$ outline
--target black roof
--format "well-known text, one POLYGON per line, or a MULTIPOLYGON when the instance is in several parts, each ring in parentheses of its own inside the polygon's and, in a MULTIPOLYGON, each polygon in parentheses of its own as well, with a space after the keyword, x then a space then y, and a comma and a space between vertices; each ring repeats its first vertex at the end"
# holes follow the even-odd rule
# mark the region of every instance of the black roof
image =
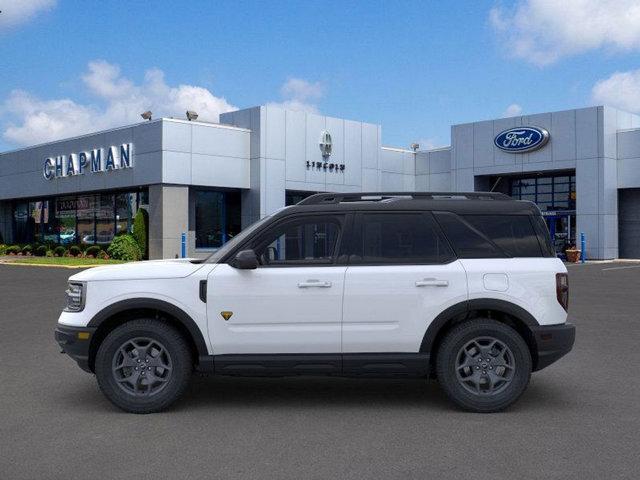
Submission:
POLYGON ((286 209, 286 213, 303 212, 374 211, 405 211, 409 210, 440 211, 447 211, 462 214, 502 214, 506 215, 525 214, 539 214, 539 209, 533 202, 516 200, 501 193, 477 192, 365 192, 363 193, 322 193, 309 196, 297 204, 286 209))

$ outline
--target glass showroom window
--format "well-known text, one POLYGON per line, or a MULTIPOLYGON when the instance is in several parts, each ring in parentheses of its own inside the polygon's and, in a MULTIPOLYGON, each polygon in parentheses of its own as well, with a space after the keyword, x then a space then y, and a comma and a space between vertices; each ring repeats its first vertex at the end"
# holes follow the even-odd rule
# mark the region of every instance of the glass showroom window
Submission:
POLYGON ((137 211, 136 193, 123 193, 116 195, 116 234, 125 233, 132 233, 133 229, 133 223, 135 215, 137 211))
POLYGON ((29 215, 28 211, 29 207, 28 202, 20 202, 15 204, 14 209, 13 216, 15 228, 14 231, 15 242, 20 243, 26 243, 30 241, 27 237, 28 235, 27 230, 27 226, 28 222, 27 219, 29 215))
POLYGON ((71 244, 76 242, 76 197, 58 197, 55 202, 56 204, 56 216, 58 224, 59 243, 64 244, 71 244))
POLYGON ((58 243, 58 221, 56 217, 55 200, 45 200, 41 202, 41 219, 42 241, 49 243, 58 243))
POLYGON ((533 201, 544 211, 575 210, 575 175, 556 175, 558 176, 527 178, 517 178, 512 180, 511 187, 511 196, 517 199, 533 201))
POLYGON ((95 239, 94 243, 101 244, 109 244, 115 235, 114 209, 115 207, 114 198, 114 194, 102 194, 95 197, 96 226, 95 239))
POLYGON ((211 249, 220 247, 239 232, 241 227, 240 216, 240 193, 233 191, 224 191, 196 190, 194 194, 195 198, 195 238, 196 248, 203 249, 211 249))
POLYGON ((36 241, 41 240, 43 233, 43 225, 48 222, 48 211, 44 205, 48 202, 40 201, 36 201, 34 202, 29 202, 29 216, 27 220, 27 226, 29 233, 29 237, 36 241))
POLYGON ((148 204, 148 190, 142 190, 135 192, 97 194, 48 198, 14 203, 13 211, 14 229, 14 242, 20 243, 41 242, 59 243, 67 245, 75 243, 96 244, 109 244, 117 233, 132 232, 134 216, 140 206, 148 204))
POLYGON ((95 242, 95 195, 85 195, 77 197, 77 235, 79 243, 90 244, 95 242))

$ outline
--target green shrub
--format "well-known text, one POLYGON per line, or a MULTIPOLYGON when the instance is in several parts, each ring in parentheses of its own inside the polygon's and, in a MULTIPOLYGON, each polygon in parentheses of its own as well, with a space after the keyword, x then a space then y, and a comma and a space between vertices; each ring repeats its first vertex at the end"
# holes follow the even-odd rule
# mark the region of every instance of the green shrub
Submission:
POLYGON ((133 229, 133 236, 140 249, 141 257, 146 259, 148 254, 148 213, 145 208, 139 208, 134 218, 133 229))
POLYGON ((90 256, 97 258, 97 255, 103 250, 99 247, 101 246, 93 245, 92 245, 85 250, 85 255, 90 256))
POLYGON ((37 247, 34 252, 35 256, 42 257, 46 256, 47 252, 47 247, 43 245, 41 245, 37 247))
POLYGON ((136 241, 132 235, 128 234, 115 236, 107 251, 108 255, 112 258, 117 260, 132 261, 139 261, 142 257, 140 249, 136 241))
POLYGON ((33 249, 31 245, 25 245, 22 249, 22 254, 25 255, 29 255, 32 253, 33 249))
POLYGON ((110 258, 106 251, 105 251, 101 249, 97 256, 97 258, 102 259, 108 259, 110 258))
POLYGON ((48 249, 45 256, 48 257, 53 257, 54 255, 54 254, 53 250, 49 249, 48 249))
POLYGON ((82 254, 82 251, 80 247, 76 245, 72 245, 69 249, 69 254, 72 256, 76 257, 82 254))
POLYGON ((53 250, 53 254, 57 257, 63 257, 65 254, 67 250, 66 249, 64 246, 58 246, 53 250))
POLYGON ((5 254, 10 255, 17 255, 21 250, 19 246, 17 245, 13 245, 8 247, 7 247, 5 251, 5 254))
POLYGON ((1 244, 0 245, 0 256, 6 254, 6 250, 8 247, 7 245, 1 244))

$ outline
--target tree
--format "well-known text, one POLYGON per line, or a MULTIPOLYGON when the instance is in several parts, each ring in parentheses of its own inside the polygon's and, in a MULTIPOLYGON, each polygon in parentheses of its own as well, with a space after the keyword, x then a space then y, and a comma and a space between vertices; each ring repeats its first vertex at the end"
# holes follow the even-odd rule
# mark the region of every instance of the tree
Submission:
POLYGON ((148 259, 148 212, 143 208, 139 208, 135 216, 133 227, 133 236, 139 247, 143 259, 148 259))

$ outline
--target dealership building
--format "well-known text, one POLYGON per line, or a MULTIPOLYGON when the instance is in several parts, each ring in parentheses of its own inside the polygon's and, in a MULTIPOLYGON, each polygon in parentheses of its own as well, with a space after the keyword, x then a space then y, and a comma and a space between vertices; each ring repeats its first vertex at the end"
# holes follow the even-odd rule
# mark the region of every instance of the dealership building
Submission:
POLYGON ((182 254, 182 238, 185 234, 187 255, 200 257, 217 248, 249 224, 314 192, 409 191, 496 191, 537 203, 545 216, 558 253, 578 242, 580 231, 585 234, 589 259, 640 258, 640 117, 605 106, 496 119, 451 126, 451 147, 428 150, 385 147, 381 141, 381 125, 263 106, 222 114, 218 124, 169 118, 158 119, 0 154, 0 231, 5 243, 45 242, 107 244, 119 232, 130 231, 137 208, 146 208, 149 214, 149 258, 173 258, 182 254))

